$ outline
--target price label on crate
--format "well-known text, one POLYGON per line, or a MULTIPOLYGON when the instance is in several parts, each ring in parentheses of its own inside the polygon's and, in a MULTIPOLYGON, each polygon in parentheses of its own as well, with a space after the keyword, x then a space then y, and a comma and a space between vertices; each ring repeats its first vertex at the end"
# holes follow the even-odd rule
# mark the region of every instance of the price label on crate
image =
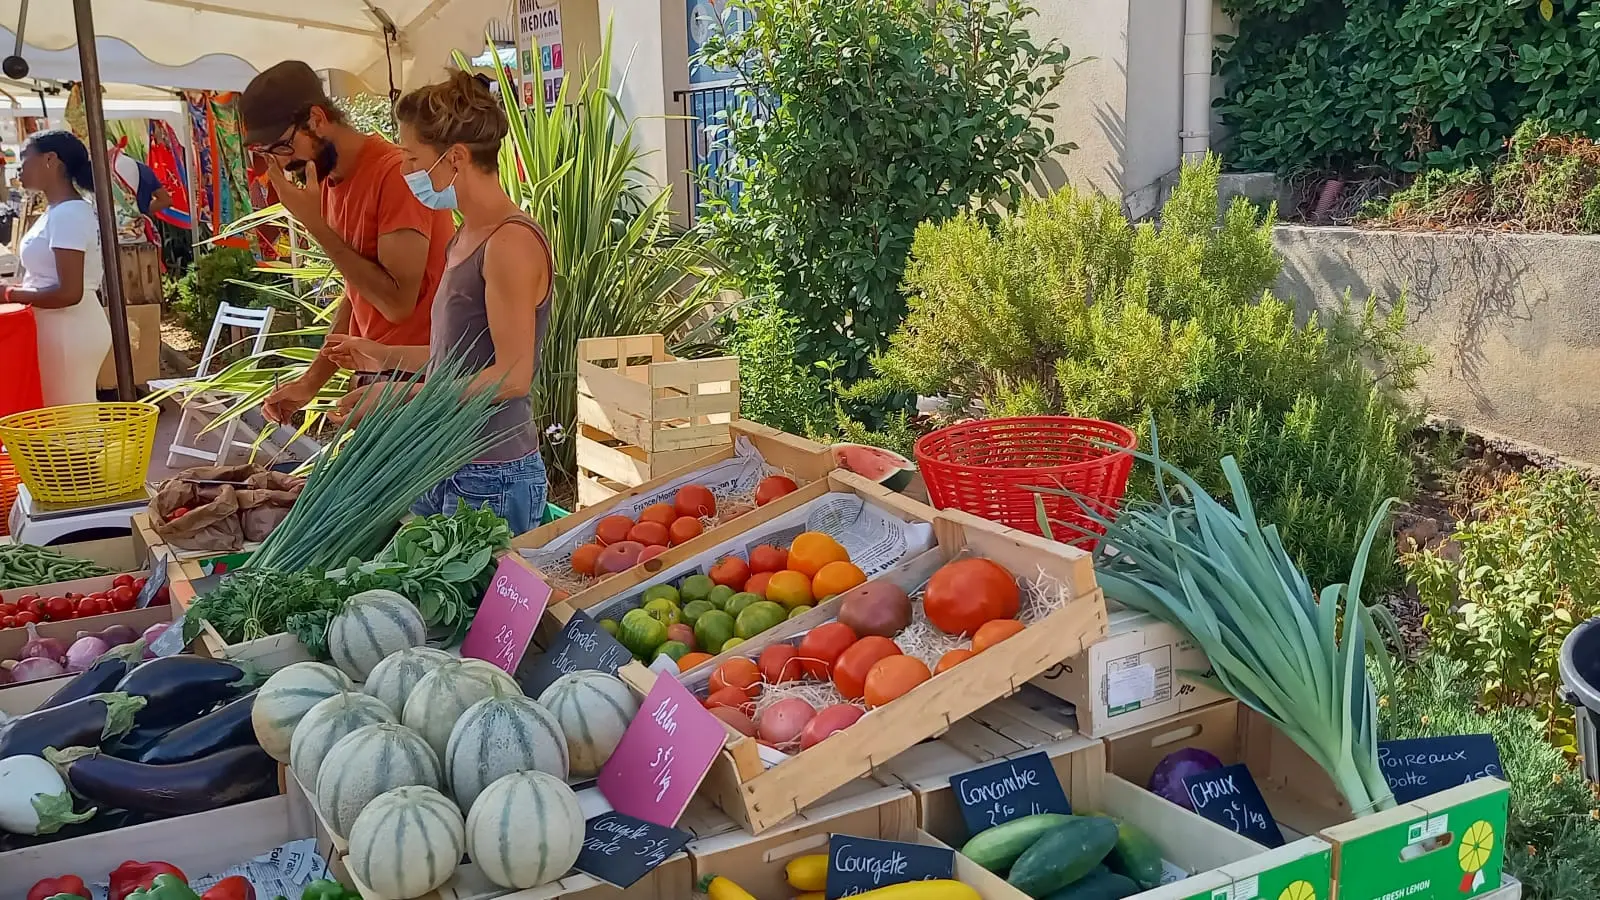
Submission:
POLYGON ((829 900, 861 894, 879 888, 910 882, 935 879, 952 879, 954 870, 954 851, 948 848, 903 842, 882 840, 830 833, 828 846, 829 860, 826 881, 826 896, 829 900))
POLYGON ((1473 734, 1378 742, 1377 748, 1380 766, 1397 803, 1406 804, 1438 792, 1484 777, 1504 778, 1504 774, 1496 743, 1491 734, 1473 734))
POLYGON ((1071 814, 1071 806, 1047 754, 1041 751, 987 765, 957 775, 950 781, 970 836, 1024 816, 1042 813, 1071 814))
POLYGON ((527 658, 519 669, 516 677, 528 697, 538 697, 551 684, 564 675, 583 670, 594 670, 613 675, 632 658, 630 652, 585 613, 577 612, 568 621, 546 652, 527 658))
POLYGON ((726 732, 722 721, 711 714, 675 677, 658 676, 633 721, 629 724, 613 755, 602 768, 598 778, 599 789, 615 810, 660 825, 674 827, 723 746, 726 732))
POLYGON ((168 584, 168 567, 166 555, 157 552, 153 552, 149 571, 146 576, 146 582, 137 597, 135 606, 140 609, 147 608, 168 584))
POLYGON ((186 613, 179 615, 168 627, 151 642, 148 648, 151 653, 158 657, 163 657, 178 654, 186 648, 187 644, 182 637, 186 622, 186 613))
POLYGON ((1204 817, 1269 848, 1279 847, 1284 843, 1283 836, 1245 764, 1236 764, 1203 772, 1184 779, 1184 785, 1195 811, 1204 817))
POLYGON ((532 567, 511 553, 501 558, 477 613, 461 646, 461 654, 491 662, 510 675, 517 671, 553 590, 532 567))
POLYGON ((575 865, 577 869, 625 890, 684 847, 693 836, 687 832, 653 823, 612 811, 587 820, 583 845, 575 865))

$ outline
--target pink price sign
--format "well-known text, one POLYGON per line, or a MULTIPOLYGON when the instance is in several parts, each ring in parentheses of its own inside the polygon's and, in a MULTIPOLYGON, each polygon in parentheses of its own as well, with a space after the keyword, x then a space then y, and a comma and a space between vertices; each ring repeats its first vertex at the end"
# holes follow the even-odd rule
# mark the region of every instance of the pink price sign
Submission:
POLYGON ((461 648, 462 655, 489 661, 509 674, 515 674, 542 614, 552 594, 552 589, 529 565, 512 553, 502 557, 461 648))
POLYGON ((659 676, 632 723, 628 726, 618 746, 599 774, 598 787, 617 812, 667 827, 675 826, 721 749, 726 731, 721 721, 704 709, 698 700, 675 677, 659 676))

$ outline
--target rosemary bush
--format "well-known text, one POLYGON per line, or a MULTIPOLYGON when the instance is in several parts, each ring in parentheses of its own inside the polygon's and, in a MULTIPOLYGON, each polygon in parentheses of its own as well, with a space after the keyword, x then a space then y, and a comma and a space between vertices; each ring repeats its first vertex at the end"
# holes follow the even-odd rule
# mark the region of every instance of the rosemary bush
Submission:
MULTIPOLYGON (((1411 495, 1411 470, 1406 445, 1416 415, 1400 397, 1424 362, 1422 351, 1402 340, 1403 302, 1382 315, 1372 299, 1359 311, 1317 317, 1300 326, 1291 307, 1267 293, 1280 267, 1271 239, 1272 214, 1236 199, 1218 225, 1217 160, 1186 168, 1157 225, 1129 223, 1115 200, 1065 189, 1047 198, 1026 201, 994 229, 970 214, 919 228, 906 276, 912 312, 874 365, 889 388, 980 403, 992 415, 1068 414, 1111 420, 1140 428, 1145 441, 1152 417, 1160 430, 1163 456, 1221 499, 1231 496, 1218 461, 1228 455, 1238 459, 1262 520, 1277 523, 1292 554, 1316 586, 1347 578, 1367 523, 1384 498, 1411 495)), ((1370 581, 1380 588, 1393 579, 1392 541, 1374 548, 1370 581)))

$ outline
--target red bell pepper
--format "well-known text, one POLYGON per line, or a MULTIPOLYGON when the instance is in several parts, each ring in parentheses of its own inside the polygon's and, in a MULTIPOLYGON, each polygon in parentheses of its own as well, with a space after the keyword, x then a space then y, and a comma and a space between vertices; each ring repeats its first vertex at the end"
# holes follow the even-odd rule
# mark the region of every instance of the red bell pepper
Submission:
POLYGON ((256 900, 256 892, 250 881, 242 876, 235 875, 224 878, 201 895, 201 900, 256 900))
POLYGON ((82 879, 76 875, 66 875, 39 880, 28 892, 25 900, 45 900, 59 894, 71 894, 92 900, 92 894, 82 879))
POLYGON ((108 900, 123 900, 135 891, 149 887, 156 876, 164 874, 174 875, 179 879, 186 882, 187 878, 181 870, 165 862, 141 862, 129 860, 123 863, 110 873, 108 900))

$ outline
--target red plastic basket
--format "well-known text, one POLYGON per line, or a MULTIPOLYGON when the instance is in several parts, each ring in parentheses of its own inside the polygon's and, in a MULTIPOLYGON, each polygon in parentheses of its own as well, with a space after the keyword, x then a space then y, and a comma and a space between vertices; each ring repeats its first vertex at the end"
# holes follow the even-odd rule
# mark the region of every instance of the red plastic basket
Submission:
POLYGON ((918 439, 913 450, 934 507, 957 509, 1034 534, 1041 534, 1035 498, 1042 498, 1050 520, 1054 537, 1087 549, 1092 548, 1100 532, 1072 498, 1028 489, 1039 487, 1062 489, 1081 495, 1101 513, 1113 513, 1124 494, 1134 458, 1128 451, 1137 447, 1136 434, 1121 425, 1105 421, 1065 417, 1016 417, 973 421, 936 430, 918 439))
POLYGON ((8 454, 0 448, 0 538, 9 535, 9 522, 13 506, 16 500, 21 479, 8 454))

